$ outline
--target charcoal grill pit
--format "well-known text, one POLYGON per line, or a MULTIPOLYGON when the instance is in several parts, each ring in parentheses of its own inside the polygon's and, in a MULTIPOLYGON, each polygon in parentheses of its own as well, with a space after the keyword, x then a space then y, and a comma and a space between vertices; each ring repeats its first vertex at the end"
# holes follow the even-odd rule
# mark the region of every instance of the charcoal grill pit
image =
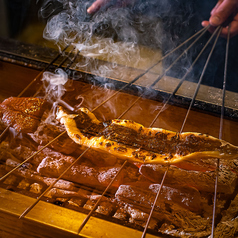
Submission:
MULTIPOLYGON (((56 206, 41 200, 32 211, 22 220, 17 219, 35 200, 34 198, 13 192, 20 186, 18 180, 12 175, 8 181, 4 180, 2 188, 0 188, 0 198, 3 205, 0 209, 2 214, 1 218, 2 224, 5 224, 7 228, 3 230, 3 234, 20 235, 23 237, 43 237, 46 235, 66 237, 113 237, 121 237, 130 235, 130 237, 140 237, 143 229, 141 226, 130 224, 128 226, 129 221, 122 222, 112 216, 109 218, 103 215, 97 215, 89 220, 78 236, 77 233, 80 225, 86 216, 87 211, 83 208, 79 206, 77 209, 69 210, 68 200, 60 199, 52 202, 61 206, 56 206), (22 234, 23 227, 29 229, 29 232, 22 234), (39 236, 34 233, 33 225, 39 232, 39 236), (14 223, 16 223, 16 229, 11 230, 14 223), (5 215, 8 219, 4 220, 5 215), (68 207, 65 208, 66 203, 68 207)), ((202 85, 195 101, 193 109, 190 113, 189 118, 185 127, 186 131, 198 131, 202 133, 208 133, 217 137, 219 136, 219 113, 222 107, 222 99, 218 102, 217 98, 212 99, 207 92, 212 92, 221 93, 222 90, 202 85), (211 124, 215 125, 211 128, 211 124)), ((170 87, 166 85, 166 81, 159 81, 153 90, 152 96, 145 94, 140 98, 139 90, 146 91, 146 87, 145 82, 142 77, 137 83, 127 88, 118 94, 117 101, 130 99, 131 103, 132 101, 139 99, 143 114, 138 111, 125 114, 129 119, 138 118, 143 125, 153 120, 157 112, 150 114, 148 106, 155 108, 157 104, 162 105, 161 101, 166 101, 172 91, 170 87)), ((196 83, 185 82, 184 90, 177 91, 175 97, 168 106, 155 123, 155 126, 177 131, 180 131, 181 124, 186 113, 186 108, 189 104, 191 100, 194 87, 196 87, 196 83)), ((33 59, 29 57, 25 46, 23 52, 19 52, 15 55, 6 50, 0 52, 3 68, 3 75, 6 74, 9 79, 13 77, 12 73, 9 73, 7 68, 16 68, 21 71, 26 72, 30 71, 35 75, 35 69, 41 69, 45 67, 50 60, 33 59), (20 66, 25 64, 31 69, 20 66)), ((97 91, 103 95, 101 88, 102 84, 97 81, 99 76, 93 75, 88 69, 77 71, 72 65, 69 74, 74 76, 78 75, 77 80, 73 82, 76 89, 76 94, 82 93, 86 99, 86 103, 90 110, 93 110, 93 106, 90 101, 90 93, 97 91), (77 89, 83 88, 86 93, 83 90, 77 93, 77 89), (92 88, 90 83, 97 85, 92 88)), ((226 97, 227 106, 225 104, 224 134, 223 138, 236 145, 238 144, 237 139, 235 135, 238 130, 237 123, 237 107, 234 98, 237 98, 237 93, 227 92, 226 97), (233 131, 228 131, 231 127, 233 131)), ((117 79, 112 75, 106 79, 105 83, 114 82, 117 90, 126 85, 132 79, 117 79)), ((102 117, 116 118, 117 116, 104 107, 96 115, 102 117)), ((143 70, 126 67, 119 65, 120 69, 128 70, 132 78, 136 75, 140 74, 143 70)), ((151 229, 149 229, 146 237, 167 237, 151 229)), ((120 111, 124 111, 123 105, 127 106, 125 102, 115 105, 120 111)), ((12 96, 11 90, 3 92, 3 97, 12 96)), ((153 80, 159 76, 156 72, 149 72, 153 80)), ((39 84, 31 86, 34 88, 29 90, 34 92, 39 84)), ((33 78, 26 78, 26 86, 33 78)), ((57 62, 49 68, 52 70, 57 66, 57 62)), ((179 82, 179 79, 167 78, 172 81, 179 82)), ((98 59, 97 63, 101 64, 105 64, 98 59)), ((74 97, 70 94, 68 101, 74 97)), ((80 56, 80 60, 84 60, 84 57, 80 56)), ((87 203, 88 207, 93 206, 87 203)), ((108 96, 104 95, 106 100, 108 96)))

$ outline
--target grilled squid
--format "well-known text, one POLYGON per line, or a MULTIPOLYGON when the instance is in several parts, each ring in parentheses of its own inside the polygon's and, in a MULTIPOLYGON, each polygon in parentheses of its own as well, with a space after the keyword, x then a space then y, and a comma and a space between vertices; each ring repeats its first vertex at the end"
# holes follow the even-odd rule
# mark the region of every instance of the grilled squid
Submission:
POLYGON ((147 128, 140 124, 130 120, 120 119, 116 119, 105 122, 100 121, 87 108, 82 108, 75 114, 68 113, 60 106, 56 116, 65 127, 70 138, 79 144, 100 151, 105 151, 119 158, 138 163, 163 164, 167 163, 171 164, 175 164, 184 160, 188 160, 204 158, 211 158, 232 159, 238 157, 238 147, 235 146, 227 142, 205 134, 189 132, 179 134, 175 132, 159 128, 147 128))

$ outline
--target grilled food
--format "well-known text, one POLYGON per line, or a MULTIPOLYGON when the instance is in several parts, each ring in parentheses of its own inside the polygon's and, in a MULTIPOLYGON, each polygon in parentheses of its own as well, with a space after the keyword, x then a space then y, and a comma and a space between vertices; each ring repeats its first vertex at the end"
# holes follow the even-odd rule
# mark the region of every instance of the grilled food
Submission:
POLYGON ((17 132, 32 132, 36 129, 45 110, 46 102, 44 99, 36 98, 28 98, 24 97, 20 98, 16 97, 12 97, 5 99, 0 105, 0 114, 1 120, 7 128, 7 126, 13 127, 17 132))
POLYGON ((139 163, 148 163, 152 164, 159 163, 167 163, 174 164, 186 160, 205 158, 213 158, 232 159, 237 157, 238 153, 238 148, 229 143, 211 136, 203 134, 190 132, 178 134, 178 133, 158 128, 147 128, 133 121, 129 120, 114 119, 108 122, 102 122, 97 119, 94 114, 85 108, 81 108, 78 114, 73 114, 67 113, 61 106, 57 113, 57 117, 65 127, 69 136, 77 143, 97 150, 106 151, 120 158, 139 163))

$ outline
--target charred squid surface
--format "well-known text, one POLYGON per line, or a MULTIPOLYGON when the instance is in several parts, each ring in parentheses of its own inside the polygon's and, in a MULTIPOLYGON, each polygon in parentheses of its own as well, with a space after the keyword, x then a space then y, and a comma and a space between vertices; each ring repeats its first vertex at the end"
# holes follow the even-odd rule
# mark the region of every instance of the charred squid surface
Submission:
POLYGON ((180 162, 184 160, 190 160, 206 158, 215 158, 230 159, 237 158, 238 148, 222 140, 204 134, 188 132, 179 134, 171 131, 158 128, 147 128, 131 120, 123 120, 115 119, 105 123, 103 123, 96 118, 93 113, 82 107, 77 114, 68 114, 61 107, 57 113, 57 117, 65 127, 70 138, 74 140, 77 143, 97 150, 106 151, 120 158, 130 160, 134 162, 145 163, 168 163, 172 164, 180 162))
POLYGON ((31 132, 35 131, 39 123, 44 112, 47 108, 48 104, 44 99, 27 97, 17 98, 19 97, 12 97, 5 99, 0 105, 0 114, 2 123, 7 127, 8 126, 12 127, 18 132, 25 132, 23 133, 31 132))

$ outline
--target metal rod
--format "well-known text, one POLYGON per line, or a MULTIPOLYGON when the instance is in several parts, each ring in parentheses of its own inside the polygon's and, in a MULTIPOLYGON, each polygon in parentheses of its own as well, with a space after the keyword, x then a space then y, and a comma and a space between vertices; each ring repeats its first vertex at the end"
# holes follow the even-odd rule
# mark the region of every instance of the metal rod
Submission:
POLYGON ((0 178, 0 183, 3 180, 13 172, 19 168, 25 163, 27 162, 36 155, 52 143, 64 134, 67 132, 65 131, 63 131, 63 132, 53 139, 40 149, 34 153, 34 154, 30 156, 25 160, 17 166, 15 167, 10 171, 6 174, 0 178))
MULTIPOLYGON (((34 82, 39 79, 42 74, 62 55, 62 53, 65 52, 70 45, 69 43, 62 51, 61 53, 57 54, 55 58, 53 58, 51 62, 45 67, 44 68, 25 88, 17 95, 17 97, 21 97, 34 82)), ((0 143, 3 137, 7 132, 10 127, 11 126, 7 126, 3 132, 1 133, 0 138, 0 143)))
MULTIPOLYGON (((202 32, 200 36, 194 40, 188 48, 183 51, 171 65, 166 69, 164 73, 157 78, 149 87, 149 88, 153 88, 160 79, 166 74, 169 69, 171 69, 174 64, 182 57, 184 53, 188 50, 200 39, 203 34, 207 31, 208 27, 205 28, 201 30, 203 31, 200 30, 199 33, 202 32)), ((129 111, 139 100, 140 99, 142 98, 145 93, 142 93, 130 106, 125 112, 121 114, 121 117, 125 115, 125 113, 129 111)), ((176 88, 176 91, 173 93, 177 93, 176 92, 181 85, 188 73, 188 71, 185 75, 184 79, 180 83, 176 88)), ((152 124, 156 121, 159 115, 159 113, 153 121, 152 124)), ((194 65, 193 63, 190 67, 190 71, 192 68, 193 64, 194 65)), ((172 96, 170 96, 168 101, 170 100, 172 96)), ((189 40, 193 38, 195 36, 191 37, 190 38, 189 40)), ((164 105, 163 108, 164 109, 166 105, 164 105)), ((207 42, 206 46, 209 44, 207 42)), ((199 58, 201 54, 200 52, 199 56, 199 58)), ((170 53, 169 54, 165 56, 167 57, 170 53)), ((186 43, 188 41, 187 39, 186 43)), ((205 48, 202 49, 204 50, 206 47, 205 48)), ((195 35, 197 35, 196 33, 195 35)), ((162 111, 161 109, 160 111, 162 111)))
MULTIPOLYGON (((230 25, 229 23, 228 29, 228 33, 226 47, 225 61, 224 70, 223 91, 222 89, 222 100, 221 115, 220 120, 219 135, 219 139, 222 139, 223 129, 223 123, 225 107, 225 96, 226 88, 227 74, 228 56, 229 49, 230 33, 230 25)), ((218 157, 217 160, 216 175, 214 193, 213 208, 212 225, 211 238, 214 238, 215 232, 215 224, 216 212, 217 196, 218 182, 219 174, 220 160, 218 157)))
POLYGON ((156 79, 151 86, 151 87, 155 86, 156 83, 163 78, 166 74, 178 61, 195 43, 206 33, 207 29, 205 27, 205 30, 188 46, 173 62, 163 73, 163 74, 156 79))
POLYGON ((150 212, 149 217, 148 217, 146 225, 142 234, 141 238, 145 238, 146 234, 150 221, 152 217, 153 212, 155 208, 157 202, 162 190, 162 188, 164 184, 165 179, 167 175, 170 165, 168 163, 168 166, 163 176, 159 189, 156 195, 155 199, 153 203, 153 205, 150 212))
POLYGON ((154 119, 151 123, 149 127, 152 127, 154 123, 155 123, 159 116, 163 111, 171 99, 176 93, 181 86, 192 69, 193 67, 201 56, 202 54, 209 44, 213 37, 212 35, 209 40, 206 43, 193 62, 190 66, 188 70, 186 71, 185 75, 181 78, 180 82, 179 82, 174 90, 170 95, 166 101, 163 105, 154 119))
POLYGON ((88 151, 90 147, 87 148, 87 149, 83 151, 80 155, 74 162, 70 164, 70 166, 66 168, 67 169, 63 171, 63 172, 50 186, 37 198, 35 202, 26 209, 24 211, 20 216, 19 219, 20 219, 26 216, 38 203, 41 199, 55 184, 68 172, 71 167, 72 169, 72 166, 76 164, 84 154, 88 151))
POLYGON ((24 93, 37 79, 51 66, 62 54, 62 53, 66 51, 67 49, 71 44, 71 43, 69 44, 63 49, 61 53, 60 53, 53 59, 52 60, 37 76, 30 82, 18 96, 19 97, 21 97, 24 93))
POLYGON ((204 67, 200 77, 195 91, 191 102, 188 109, 185 117, 180 131, 181 134, 183 130, 189 114, 193 105, 198 92, 206 69, 212 54, 216 44, 222 28, 220 27, 218 27, 214 32, 211 37, 212 38, 216 33, 217 35, 217 36, 210 52, 204 67), (218 31, 218 35, 217 33, 218 31))
POLYGON ((79 234, 86 224, 91 216, 93 212, 94 212, 101 200, 107 192, 113 183, 121 172, 122 170, 125 166, 127 162, 128 161, 124 161, 123 165, 121 166, 119 170, 111 181, 108 185, 104 191, 101 196, 94 205, 93 207, 84 220, 80 226, 78 230, 78 234, 79 234))
POLYGON ((111 99, 128 86, 129 86, 134 83, 143 76, 147 73, 154 67, 159 64, 159 63, 165 59, 170 55, 180 48, 185 44, 195 37, 196 36, 201 33, 202 34, 203 34, 208 30, 209 26, 205 27, 207 28, 203 28, 192 36, 186 40, 178 46, 161 58, 161 59, 151 66, 146 70, 142 73, 137 76, 132 80, 122 87, 116 92, 111 96, 109 97, 104 101, 92 110, 92 112, 96 110, 101 106, 111 99))

